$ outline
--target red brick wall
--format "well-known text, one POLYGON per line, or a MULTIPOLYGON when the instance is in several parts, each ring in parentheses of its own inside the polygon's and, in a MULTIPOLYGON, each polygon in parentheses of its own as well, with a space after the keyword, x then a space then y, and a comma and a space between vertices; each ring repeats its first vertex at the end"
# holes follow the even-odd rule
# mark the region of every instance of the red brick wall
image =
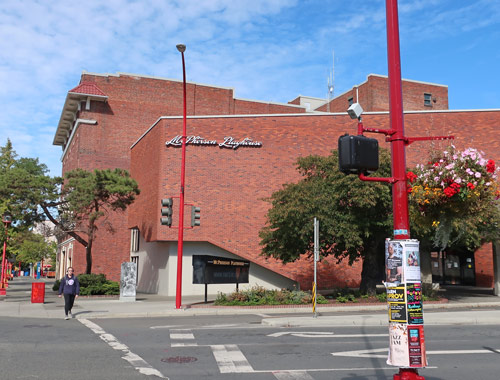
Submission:
MULTIPOLYGON (((189 134, 199 135, 210 140, 219 140, 228 135, 240 140, 246 137, 263 142, 262 148, 242 148, 230 150, 204 146, 188 146, 186 169, 186 202, 192 202, 201 207, 202 226, 185 232, 185 240, 207 241, 243 257, 272 269, 288 277, 301 281, 301 287, 308 287, 313 272, 304 269, 307 260, 285 266, 273 260, 267 260, 259 256, 260 250, 258 232, 265 223, 265 217, 269 204, 262 200, 286 183, 299 180, 294 164, 298 157, 313 154, 328 155, 331 149, 335 149, 338 137, 346 132, 354 133, 356 129, 355 123, 346 115, 309 116, 269 116, 190 119, 189 134)), ((411 136, 446 135, 452 132, 457 136, 455 145, 460 148, 468 146, 474 141, 474 147, 484 150, 488 157, 498 160, 500 155, 497 144, 477 137, 477 124, 494 124, 494 120, 500 121, 500 112, 442 112, 407 114, 405 118, 406 135, 411 136)), ((180 125, 181 120, 161 120, 152 132, 156 133, 145 137, 132 150, 133 163, 132 174, 140 183, 154 175, 146 170, 148 157, 146 151, 160 151, 161 173, 168 173, 165 189, 169 194, 176 195, 179 187, 180 149, 164 146, 164 142, 172 138, 171 125, 180 125), (156 129, 162 129, 163 136, 159 138, 156 129)), ((360 265, 350 268, 342 265, 332 271, 333 263, 329 262, 320 266, 322 281, 333 284, 354 285, 358 284, 360 265)), ((152 196, 144 192, 145 199, 131 206, 130 223, 154 232, 159 219, 140 216, 153 214, 155 210, 144 212, 144 208, 148 205, 159 208, 152 196)), ((416 142, 407 148, 407 164, 412 166, 425 161, 431 147, 447 146, 445 142, 416 142)), ((365 126, 376 128, 388 128, 388 113, 364 116, 365 126)), ((173 229, 159 228, 156 237, 153 232, 150 240, 175 240, 177 232, 173 229)), ((381 146, 390 148, 380 135, 373 135, 379 138, 381 146)), ((159 182, 165 180, 160 174, 159 182)))
MULTIPOLYGON (((80 124, 74 136, 63 161, 63 173, 76 168, 82 168, 88 170, 114 168, 130 169, 130 147, 142 134, 162 116, 183 115, 183 94, 182 81, 166 80, 129 75, 112 76, 83 74, 80 82, 93 82, 109 97, 107 102, 92 101, 90 111, 85 110, 85 103, 76 117, 83 119, 96 120, 97 124, 80 124)), ((281 106, 249 101, 239 102, 233 98, 233 90, 187 83, 187 111, 188 115, 233 114, 235 110, 235 103, 238 103, 238 112, 249 113, 304 112, 299 108, 285 105, 281 106)), ((115 231, 114 235, 107 232, 104 226, 100 226, 93 248, 93 273, 107 273, 108 279, 119 280, 121 262, 129 261, 130 233, 127 226, 127 212, 109 216, 109 220, 115 231)), ((85 272, 86 261, 83 246, 75 242, 74 266, 77 273, 85 272)), ((159 219, 159 199, 164 197, 161 188, 152 193, 155 197, 154 221, 159 219)), ((175 131, 170 130, 171 137, 182 134, 182 123, 175 122, 175 131)), ((148 160, 152 159, 152 152, 148 152, 148 160)))
MULTIPOLYGON (((364 111, 368 112, 373 111, 385 111, 389 110, 389 96, 388 92, 389 88, 388 78, 374 75, 369 75, 367 81, 358 86, 358 94, 356 97, 356 87, 337 97, 330 102, 330 112, 346 112, 348 105, 348 99, 352 97, 354 102, 360 103, 364 111)), ((412 81, 402 80, 403 104, 404 111, 417 110, 444 110, 448 109, 448 88, 444 86, 412 81), (431 93, 433 101, 430 106, 424 106, 424 93, 431 93)), ((323 105, 317 110, 327 112, 327 105, 323 105)))
POLYGON ((475 252, 474 256, 475 260, 475 264, 476 286, 481 287, 485 287, 492 288, 494 285, 494 281, 493 254, 493 250, 492 243, 488 243, 483 245, 480 249, 475 252))
MULTIPOLYGON (((307 260, 284 266, 278 262, 260 257, 258 232, 264 223, 268 204, 262 200, 286 182, 299 180, 294 166, 296 158, 302 155, 315 154, 327 155, 331 149, 335 149, 339 135, 356 132, 356 124, 347 116, 298 115, 294 116, 217 117, 188 120, 188 133, 219 140, 226 136, 232 136, 238 139, 249 137, 263 142, 263 148, 240 148, 234 151, 212 147, 187 146, 186 202, 193 202, 202 207, 202 226, 185 232, 185 240, 208 241, 299 281, 304 288, 310 287, 313 266, 307 260), (303 271, 310 265, 312 270, 303 271)), ((103 228, 99 231, 94 248, 94 273, 104 271, 112 281, 119 279, 120 263, 128 260, 130 239, 128 228, 138 226, 148 240, 176 240, 177 231, 159 225, 160 199, 179 193, 180 148, 165 147, 164 142, 181 133, 182 119, 163 119, 132 150, 134 158, 130 167, 130 146, 162 115, 178 115, 182 113, 182 82, 128 76, 112 77, 84 74, 81 80, 95 82, 101 90, 110 97, 107 103, 92 102, 91 111, 80 111, 79 118, 98 120, 96 125, 81 124, 63 163, 63 172, 78 167, 86 169, 123 167, 130 170, 139 183, 143 193, 131 208, 129 221, 127 225, 127 214, 112 216, 111 221, 118 233, 110 236, 103 228)), ((410 113, 405 116, 406 136, 446 135, 452 133, 457 137, 454 143, 460 148, 471 146, 484 150, 488 158, 499 159, 499 134, 500 112, 454 112, 410 113)), ((188 84, 188 114, 203 115, 210 112, 244 114, 248 112, 303 112, 301 108, 232 99, 232 90, 188 84)), ((333 260, 320 265, 321 282, 330 287, 346 285, 355 286, 359 281, 360 266, 334 265, 333 260)), ((408 166, 414 165, 424 159, 431 147, 446 146, 444 142, 417 142, 407 148, 408 166)), ((388 128, 388 114, 366 115, 363 120, 366 127, 388 128)), ((74 267, 79 274, 85 269, 84 249, 75 243, 74 267)), ((476 265, 478 273, 486 273, 484 283, 491 279, 481 263, 476 265)), ((382 136, 377 136, 382 146, 387 146, 382 136)), ((369 90, 360 87, 360 95, 369 90)))

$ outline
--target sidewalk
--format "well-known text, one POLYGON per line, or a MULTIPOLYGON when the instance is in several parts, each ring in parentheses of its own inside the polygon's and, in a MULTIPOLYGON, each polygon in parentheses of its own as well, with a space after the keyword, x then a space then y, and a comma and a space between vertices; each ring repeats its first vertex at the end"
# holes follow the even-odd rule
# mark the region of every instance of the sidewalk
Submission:
MULTIPOLYGON (((288 306, 230 307, 214 306, 213 303, 204 304, 204 294, 183 297, 182 309, 175 309, 175 297, 170 297, 148 294, 138 294, 135 302, 120 301, 118 297, 104 297, 96 298, 78 297, 73 310, 74 317, 91 319, 100 318, 162 317, 173 316, 263 314, 270 317, 263 319, 262 324, 277 327, 314 326, 387 325, 388 321, 386 304, 317 305, 318 317, 313 316, 311 306, 288 306), (273 318, 271 314, 282 314, 273 318)), ((500 297, 494 296, 491 289, 454 286, 440 290, 445 298, 449 298, 447 303, 424 303, 424 324, 500 324, 500 297)), ((8 283, 7 296, 0 298, 0 316, 30 318, 51 318, 62 319, 64 315, 64 302, 52 289, 53 279, 44 279, 36 280, 25 277, 18 277, 8 283), (31 282, 46 282, 44 303, 31 303, 31 282)))

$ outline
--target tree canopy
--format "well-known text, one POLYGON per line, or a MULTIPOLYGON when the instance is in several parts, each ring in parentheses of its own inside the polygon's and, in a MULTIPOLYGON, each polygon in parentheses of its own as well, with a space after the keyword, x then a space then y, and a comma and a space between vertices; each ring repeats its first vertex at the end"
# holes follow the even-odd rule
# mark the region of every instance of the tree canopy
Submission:
POLYGON ((67 172, 64 177, 49 177, 46 165, 39 163, 37 158, 19 158, 13 148, 11 143, 8 139, 6 145, 0 148, 0 214, 7 211, 11 214, 18 236, 27 238, 24 247, 19 243, 19 253, 31 250, 43 251, 39 241, 27 233, 37 223, 48 219, 55 225, 55 232, 61 237, 67 233, 86 248, 86 273, 91 273, 92 265, 92 246, 99 226, 104 226, 109 232, 114 230, 108 218, 111 212, 126 210, 140 192, 136 181, 131 178, 127 170, 119 169, 109 169, 89 171, 78 169, 67 172))
MULTIPOLYGON (((285 184, 282 189, 274 193, 268 200, 272 205, 267 214, 267 224, 260 232, 262 251, 264 255, 279 259, 286 263, 297 260, 300 255, 313 255, 313 220, 315 216, 320 222, 320 255, 324 257, 332 255, 340 261, 346 259, 351 264, 359 258, 363 259, 361 290, 368 293, 374 293, 376 284, 383 280, 384 256, 384 238, 391 236, 392 226, 391 188, 388 184, 376 182, 363 182, 355 176, 347 176, 339 171, 337 150, 327 157, 315 155, 299 158, 296 167, 303 178, 297 183, 285 184)), ((390 162, 389 153, 385 150, 380 151, 380 168, 373 176, 386 177, 390 176, 390 162)))

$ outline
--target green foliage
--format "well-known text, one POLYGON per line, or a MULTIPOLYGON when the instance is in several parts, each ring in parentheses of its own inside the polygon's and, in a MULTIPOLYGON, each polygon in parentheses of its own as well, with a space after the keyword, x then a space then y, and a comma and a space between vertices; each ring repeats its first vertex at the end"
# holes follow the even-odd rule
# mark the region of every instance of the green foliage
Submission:
MULTIPOLYGON (((312 303, 312 294, 307 292, 299 291, 291 291, 286 289, 276 290, 267 290, 261 286, 255 286, 249 289, 231 293, 228 295, 221 293, 219 293, 215 301, 215 305, 228 306, 254 306, 258 305, 307 304, 312 303)), ((316 304, 327 303, 327 300, 322 296, 318 294, 316 300, 316 304)))
MULTIPOLYGON (((0 148, 0 215, 7 211, 11 213, 16 229, 24 234, 38 222, 49 219, 55 226, 55 233, 62 239, 67 233, 86 248, 87 273, 91 273, 92 263, 92 246, 99 225, 113 233, 113 227, 106 217, 112 212, 125 210, 140 192, 136 181, 132 179, 127 171, 122 169, 95 170, 91 172, 78 169, 67 172, 64 178, 47 176, 47 166, 39 163, 37 159, 18 157, 8 139, 6 145, 0 148)), ((23 249, 20 241, 17 248, 27 257, 29 251, 41 252, 42 248, 30 238, 23 249)))
MULTIPOLYGON (((392 220, 392 203, 391 190, 388 184, 377 182, 364 182, 355 176, 347 176, 339 171, 337 151, 332 151, 330 156, 309 156, 298 159, 297 168, 303 178, 297 183, 285 184, 282 189, 272 194, 268 200, 271 204, 267 217, 267 224, 260 232, 263 255, 277 258, 285 263, 294 261, 305 254, 311 257, 313 253, 313 220, 316 216, 320 222, 319 248, 321 257, 333 255, 339 260, 347 259, 350 265, 362 257, 367 264, 363 268, 362 280, 372 291, 378 282, 382 280, 383 264, 383 240, 391 234, 392 220), (376 263, 381 263, 382 267, 377 267, 376 263)), ((390 177, 390 158, 387 150, 380 150, 380 169, 373 175, 379 177, 390 177)))
POLYGON ((26 263, 35 263, 42 260, 55 259, 56 251, 56 243, 46 241, 45 237, 39 234, 34 233, 28 229, 24 231, 18 231, 14 233, 10 242, 10 248, 15 255, 17 260, 26 263))
POLYGON ((105 274, 80 274, 78 277, 81 289, 83 287, 99 286, 107 282, 105 274))
MULTIPOLYGON (((119 282, 106 280, 105 274, 81 274, 77 276, 80 284, 80 296, 97 295, 118 295, 120 292, 120 287, 119 282)), ((52 288, 54 291, 58 291, 60 283, 60 280, 56 280, 52 288)))

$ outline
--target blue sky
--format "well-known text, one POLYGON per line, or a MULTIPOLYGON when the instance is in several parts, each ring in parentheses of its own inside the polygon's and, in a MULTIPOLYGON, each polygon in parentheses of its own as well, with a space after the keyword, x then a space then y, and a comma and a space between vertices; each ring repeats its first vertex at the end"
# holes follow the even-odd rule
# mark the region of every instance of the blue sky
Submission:
MULTIPOLYGON (((237 98, 286 102, 300 95, 325 98, 327 94, 327 78, 332 66, 332 51, 335 51, 335 96, 366 80, 368 73, 387 75, 385 0, 146 0, 136 1, 118 0, 74 2, 61 0, 6 0, 0 2, 0 127, 2 147, 9 137, 20 156, 37 157, 49 167, 52 175, 60 175, 61 148, 51 145, 67 92, 78 84, 83 70, 98 73, 131 73, 182 79, 181 57, 174 46, 179 43, 187 44, 186 63, 188 81, 233 88, 237 98)), ((500 0, 399 0, 402 78, 448 85, 450 109, 477 109, 500 108, 500 0)))

